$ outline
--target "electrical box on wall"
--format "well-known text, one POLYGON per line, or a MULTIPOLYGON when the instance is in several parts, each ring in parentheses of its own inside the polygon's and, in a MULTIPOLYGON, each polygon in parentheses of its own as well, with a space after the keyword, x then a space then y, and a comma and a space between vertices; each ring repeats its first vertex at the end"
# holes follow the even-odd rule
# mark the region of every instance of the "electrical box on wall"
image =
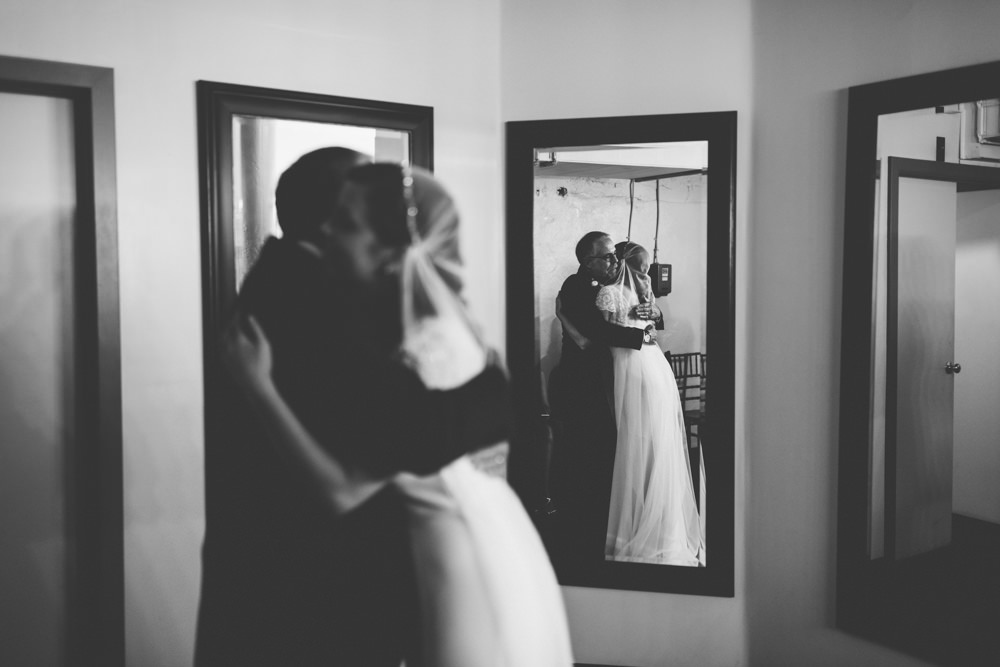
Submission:
POLYGON ((648 273, 651 279, 651 285, 653 293, 657 297, 661 297, 670 294, 672 287, 672 264, 666 264, 654 263, 650 265, 648 273))
POLYGON ((987 166, 1000 166, 1000 100, 993 99, 960 104, 960 162, 971 162, 987 166))

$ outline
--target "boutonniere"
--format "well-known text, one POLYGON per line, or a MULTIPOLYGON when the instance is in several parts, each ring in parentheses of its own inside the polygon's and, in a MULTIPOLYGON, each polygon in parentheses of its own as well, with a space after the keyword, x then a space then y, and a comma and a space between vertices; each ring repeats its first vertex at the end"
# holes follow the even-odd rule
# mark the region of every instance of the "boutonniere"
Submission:
POLYGON ((597 287, 599 284, 597 280, 592 280, 591 282, 591 286, 593 287, 597 287))

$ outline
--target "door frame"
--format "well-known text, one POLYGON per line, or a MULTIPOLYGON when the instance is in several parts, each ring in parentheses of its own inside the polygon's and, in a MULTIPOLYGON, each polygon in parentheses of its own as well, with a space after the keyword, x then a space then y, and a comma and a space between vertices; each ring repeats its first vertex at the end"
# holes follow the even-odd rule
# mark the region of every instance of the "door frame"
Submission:
POLYGON ((125 663, 123 490, 119 298, 114 96, 114 74, 111 68, 0 56, 0 92, 5 92, 68 99, 72 104, 77 202, 74 224, 73 277, 75 366, 73 373, 74 424, 66 454, 65 507, 67 522, 67 629, 65 653, 72 665, 117 667, 125 663))
POLYGON ((898 306, 898 235, 899 228, 898 207, 893 203, 898 201, 900 178, 912 178, 956 183, 958 193, 989 189, 1000 189, 1000 167, 993 167, 896 157, 888 157, 888 185, 886 305, 886 365, 884 522, 884 557, 888 562, 895 559, 896 546, 897 434, 896 430, 897 410, 897 352, 898 332, 897 328, 898 306))

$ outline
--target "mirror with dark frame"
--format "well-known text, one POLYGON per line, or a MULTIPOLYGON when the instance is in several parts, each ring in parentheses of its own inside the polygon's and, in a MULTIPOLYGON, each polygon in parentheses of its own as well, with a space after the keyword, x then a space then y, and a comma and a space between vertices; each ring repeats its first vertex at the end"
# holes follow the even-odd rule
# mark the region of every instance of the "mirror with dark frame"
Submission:
POLYGON ((298 157, 319 147, 338 146, 354 149, 379 161, 391 161, 433 169, 433 109, 428 107, 204 81, 197 82, 199 125, 199 150, 202 198, 203 280, 206 354, 214 349, 218 334, 243 278, 267 237, 280 235, 274 208, 274 192, 278 176, 298 157))
POLYGON ((507 124, 508 355, 518 427, 511 448, 509 478, 534 518, 563 585, 726 596, 733 596, 734 364, 733 277, 736 113, 710 113, 512 122, 507 124))
POLYGON ((217 353, 219 337, 233 308, 240 283, 268 237, 281 235, 274 209, 274 194, 278 176, 303 153, 327 146, 341 146, 357 150, 377 160, 405 163, 432 169, 433 109, 427 107, 204 81, 197 82, 202 219, 203 330, 205 363, 206 465, 211 469, 213 433, 225 433, 225 418, 217 407, 218 367, 217 353))
POLYGON ((219 356, 219 340, 235 306, 237 290, 268 237, 280 235, 273 203, 278 176, 302 154, 325 146, 349 147, 380 161, 393 161, 432 169, 433 109, 428 107, 201 81, 197 85, 201 201, 205 423, 206 522, 213 526, 227 523, 225 489, 231 486, 232 461, 226 458, 226 442, 234 440, 235 419, 227 412, 226 385, 219 356))
POLYGON ((0 551, 3 591, 0 607, 5 636, 0 645, 0 664, 72 664, 117 666, 126 664, 126 619, 118 237, 115 135, 115 74, 111 68, 0 55, 0 167, 5 175, 0 181, 0 307, 0 455, 0 484, 5 496, 0 518, 4 533, 0 551))
POLYGON ((1000 365, 994 352, 1000 329, 996 298, 1000 285, 1000 63, 991 63, 854 87, 849 90, 844 263, 838 551, 838 626, 934 663, 973 665, 996 657, 993 636, 1000 619, 1000 485, 1000 449, 995 444, 1000 428, 1000 365))

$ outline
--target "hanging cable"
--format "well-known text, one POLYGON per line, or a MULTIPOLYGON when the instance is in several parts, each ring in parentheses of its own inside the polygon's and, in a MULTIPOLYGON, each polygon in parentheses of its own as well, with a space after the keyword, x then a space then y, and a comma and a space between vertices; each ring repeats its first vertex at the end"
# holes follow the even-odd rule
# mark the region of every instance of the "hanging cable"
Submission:
POLYGON ((656 194, 655 196, 656 202, 656 224, 654 236, 653 262, 650 264, 648 272, 652 282, 651 286, 653 294, 657 297, 661 297, 669 295, 672 290, 672 266, 669 264, 660 264, 658 261, 658 243, 660 219, 660 178, 655 179, 656 194))
POLYGON ((654 237, 653 265, 658 263, 658 234, 660 219, 660 191, 659 193, 660 180, 656 179, 655 183, 656 195, 656 223, 654 237))
POLYGON ((628 242, 630 241, 632 221, 634 202, 635 179, 630 179, 630 209, 628 225, 628 229, 626 241, 628 242))

